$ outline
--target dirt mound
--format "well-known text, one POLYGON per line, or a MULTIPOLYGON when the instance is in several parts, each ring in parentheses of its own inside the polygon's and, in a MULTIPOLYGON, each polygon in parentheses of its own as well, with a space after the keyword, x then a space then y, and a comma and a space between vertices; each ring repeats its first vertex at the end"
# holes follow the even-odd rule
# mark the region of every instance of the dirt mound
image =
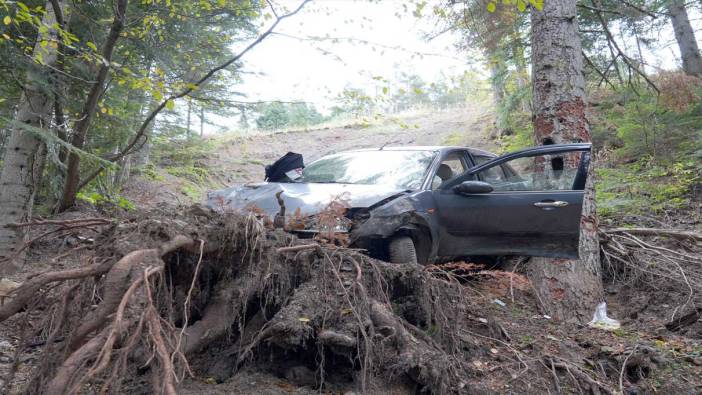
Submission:
POLYGON ((0 309, 0 321, 17 329, 12 372, 31 369, 29 382, 20 384, 6 377, 14 392, 58 394, 67 393, 274 393, 351 392, 378 393, 531 393, 560 392, 608 393, 657 390, 669 393, 694 392, 701 373, 693 358, 696 340, 674 337, 675 351, 653 336, 602 331, 586 327, 554 322, 541 311, 524 276, 469 263, 455 263, 445 267, 389 264, 369 258, 359 251, 330 245, 306 244, 285 232, 270 229, 255 215, 216 214, 196 206, 187 209, 154 211, 107 225, 95 239, 90 264, 31 276, 0 309))

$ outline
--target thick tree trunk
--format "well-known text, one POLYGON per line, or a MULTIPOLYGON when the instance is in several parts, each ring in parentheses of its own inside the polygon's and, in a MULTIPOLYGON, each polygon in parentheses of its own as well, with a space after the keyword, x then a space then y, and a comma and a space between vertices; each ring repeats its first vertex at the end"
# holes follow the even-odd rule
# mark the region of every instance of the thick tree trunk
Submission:
MULTIPOLYGON (((7 142, 3 165, 0 175, 0 275, 12 272, 15 266, 13 261, 17 261, 16 251, 23 245, 25 234, 23 228, 8 227, 9 224, 25 221, 30 213, 34 197, 36 164, 35 159, 42 142, 35 134, 28 131, 21 126, 36 128, 49 128, 53 104, 53 95, 41 88, 47 75, 32 67, 27 75, 15 118, 17 125, 13 127, 7 142)), ((58 36, 55 28, 57 21, 52 2, 46 4, 46 11, 42 23, 49 29, 44 33, 40 33, 33 51, 34 59, 40 59, 46 65, 54 67, 57 61, 57 51, 55 45, 40 46, 41 41, 57 42, 58 36)), ((60 0, 56 3, 61 8, 58 12, 62 13, 66 3, 60 0)))
MULTIPOLYGON (((577 24, 575 0, 550 0, 544 2, 543 11, 532 11, 533 116, 536 144, 554 144, 590 141, 590 130, 585 115, 585 83, 583 75, 583 62, 577 24)), ((558 319, 584 321, 589 320, 603 295, 600 272, 599 249, 596 226, 593 178, 591 173, 586 188, 581 225, 579 260, 570 260, 539 258, 533 259, 529 268, 529 275, 541 300, 550 314, 558 319)))
POLYGON ((696 38, 687 13, 684 0, 669 0, 668 9, 675 34, 676 40, 678 44, 681 55, 684 70, 687 75, 702 76, 702 58, 700 54, 696 38))
MULTIPOLYGON (((128 0, 117 0, 115 4, 114 17, 110 31, 103 47, 102 54, 103 61, 100 65, 96 79, 92 84, 90 91, 83 107, 80 119, 75 125, 71 143, 75 147, 81 149, 83 148, 92 119, 94 117, 99 98, 102 94, 108 73, 113 52, 125 23, 128 0)), ((63 211, 73 206, 80 186, 80 156, 74 152, 70 152, 68 159, 64 188, 59 206, 59 211, 63 211)))

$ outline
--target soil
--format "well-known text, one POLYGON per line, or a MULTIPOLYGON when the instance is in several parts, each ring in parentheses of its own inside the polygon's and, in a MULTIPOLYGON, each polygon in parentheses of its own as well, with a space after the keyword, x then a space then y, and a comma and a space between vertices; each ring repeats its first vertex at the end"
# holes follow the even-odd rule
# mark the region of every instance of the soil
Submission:
MULTIPOLYGON (((363 388, 369 394, 458 393, 499 393, 532 394, 555 393, 702 394, 702 325, 697 321, 678 329, 670 326, 672 314, 680 317, 702 302, 696 293, 688 304, 688 290, 661 278, 636 275, 617 265, 605 273, 609 315, 621 321, 622 328, 610 331, 556 321, 545 314, 526 277, 518 273, 525 263, 490 266, 478 263, 455 262, 446 265, 400 269, 402 273, 384 263, 360 258, 361 280, 371 301, 387 297, 396 317, 412 330, 423 351, 420 358, 405 349, 395 354, 398 344, 387 345, 388 336, 378 324, 373 351, 374 360, 363 388), (378 269, 391 278, 387 294, 375 290, 374 279, 378 269), (437 288, 427 287, 433 284, 451 284, 437 288)), ((337 354, 328 350, 318 353, 317 332, 330 327, 342 332, 356 325, 338 291, 323 281, 329 267, 305 255, 277 259, 259 269, 269 274, 257 278, 262 282, 288 277, 291 265, 298 265, 306 277, 285 285, 296 289, 280 300, 268 301, 279 312, 267 319, 313 326, 315 333, 304 346, 280 349, 289 334, 257 347, 251 357, 234 369, 230 360, 238 358, 241 327, 233 326, 228 334, 188 357, 191 371, 178 386, 179 394, 349 394, 361 393, 359 351, 337 354), (331 295, 335 313, 324 312, 319 301, 331 295), (311 284, 313 288, 300 291, 304 284, 311 284)), ((365 128, 361 125, 229 139, 202 161, 212 170, 213 183, 224 186, 234 182, 262 180, 264 166, 288 151, 302 152, 307 163, 325 154, 346 149, 392 145, 464 145, 495 150, 486 133, 491 120, 488 110, 478 106, 470 110, 417 115, 397 121, 385 120, 365 128)), ((177 205, 190 202, 175 183, 133 179, 126 196, 138 205, 132 213, 114 213, 121 223, 106 237, 106 226, 80 230, 36 243, 29 252, 28 264, 13 279, 21 283, 33 273, 82 266, 89 262, 119 258, 130 251, 155 245, 177 232, 201 236, 218 220, 204 220, 200 210, 177 205)), ((16 374, 4 390, 21 394, 43 361, 56 358, 57 353, 45 353, 40 330, 50 310, 38 305, 0 324, 0 378, 15 368, 16 374)), ((150 376, 133 368, 121 393, 150 393, 150 376)), ((274 232, 265 234, 266 254, 297 241, 274 232)), ((103 212, 85 207, 56 219, 69 219, 104 216, 103 212)), ((256 326, 255 306, 265 302, 257 300, 239 324, 256 326)), ((701 244, 665 246, 684 249, 688 254, 700 254, 701 244)), ((59 288, 47 290, 37 301, 57 300, 59 288)), ((197 260, 192 254, 180 256, 191 272, 197 260)), ((221 278, 236 279, 243 266, 221 278)), ((209 262, 213 268, 227 262, 220 257, 209 262)), ((204 306, 210 297, 203 289, 200 302, 204 306)), ((367 312, 367 305, 361 302, 358 312, 367 312)), ((182 264, 171 257, 165 265, 182 264)), ((241 265, 253 263, 237 255, 241 265)), ((699 229, 699 222, 687 226, 699 229)), ((65 340, 56 343, 59 350, 65 340)))

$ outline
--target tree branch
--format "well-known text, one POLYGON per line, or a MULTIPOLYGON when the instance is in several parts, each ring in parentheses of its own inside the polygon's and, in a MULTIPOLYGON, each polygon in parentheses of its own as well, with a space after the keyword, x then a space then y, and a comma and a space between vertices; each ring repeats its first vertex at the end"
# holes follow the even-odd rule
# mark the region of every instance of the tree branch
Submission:
POLYGON ((53 10, 57 24, 63 28, 64 28, 64 16, 60 5, 58 1, 59 0, 51 0, 51 2, 53 10))
POLYGON ((614 90, 616 90, 615 86, 611 83, 604 73, 593 63, 585 53, 583 50, 582 53, 581 51, 583 57, 591 68, 596 71, 596 72, 602 79, 602 81, 604 81, 614 90))
MULTIPOLYGON (((633 70, 643 78, 647 83, 650 86, 658 93, 660 92, 656 85, 648 78, 648 76, 632 63, 630 58, 623 52, 617 43, 609 29, 607 23, 602 15, 602 13, 596 10, 595 12, 606 35, 608 40, 614 47, 620 55, 629 68, 633 70)), ((599 6, 598 0, 591 0, 593 5, 596 7, 599 6)))
MULTIPOLYGON (((629 7, 649 16, 654 19, 658 17, 658 15, 654 12, 640 7, 626 0, 618 0, 622 3, 629 7)), ((663 14, 665 13, 661 13, 659 14, 663 14)))
POLYGON ((691 231, 654 228, 614 228, 604 230, 604 233, 609 234, 627 233, 635 235, 662 236, 670 237, 678 239, 692 239, 702 241, 702 233, 691 231))
MULTIPOLYGON (((79 149, 83 148, 92 120, 95 114, 98 102, 105 88, 105 84, 111 65, 112 56, 121 32, 126 22, 126 12, 129 0, 118 0, 114 6, 114 18, 108 35, 102 49, 102 61, 98 70, 96 81, 92 85, 83 106, 81 119, 76 123, 71 140, 71 145, 79 149)), ((69 153, 63 191, 59 204, 59 210, 62 211, 74 205, 76 195, 80 188, 80 156, 74 152, 69 153)))
MULTIPOLYGON (((275 29, 281 21, 298 13, 310 0, 303 0, 294 10, 286 14, 279 16, 271 26, 255 40, 247 46, 240 52, 225 62, 210 70, 202 77, 178 93, 172 94, 162 101, 146 118, 142 123, 136 134, 123 150, 118 153, 105 158, 107 161, 114 162, 135 151, 142 147, 148 138, 145 134, 149 126, 170 101, 181 98, 189 94, 201 86, 218 72, 228 67, 239 60, 248 52, 273 33, 275 29)), ((80 190, 101 173, 104 167, 100 166, 95 171, 87 176, 79 185, 80 190)))
POLYGON ((605 9, 597 7, 590 6, 583 4, 577 4, 577 7, 589 10, 598 13, 598 12, 614 14, 617 15, 622 16, 624 15, 620 12, 616 10, 605 9))

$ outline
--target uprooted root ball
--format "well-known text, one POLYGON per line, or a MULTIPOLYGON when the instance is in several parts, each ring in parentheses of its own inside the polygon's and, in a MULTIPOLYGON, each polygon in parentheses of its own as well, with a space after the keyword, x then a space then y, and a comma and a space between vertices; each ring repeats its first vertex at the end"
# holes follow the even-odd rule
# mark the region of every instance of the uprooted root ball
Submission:
POLYGON ((0 321, 29 309, 43 308, 46 317, 38 336, 45 344, 41 360, 26 393, 59 394, 81 392, 109 393, 151 387, 156 393, 175 394, 180 382, 195 371, 221 382, 246 365, 284 372, 320 389, 338 385, 364 392, 388 383, 435 393, 467 392, 469 368, 461 357, 456 316, 464 316, 466 307, 460 301, 463 287, 450 276, 434 276, 416 265, 395 265, 373 260, 357 251, 332 246, 302 245, 290 234, 269 230, 256 216, 214 215, 203 210, 191 210, 178 216, 161 214, 109 227, 96 241, 96 258, 90 265, 64 271, 42 273, 25 282, 10 302, 0 307, 0 321))

